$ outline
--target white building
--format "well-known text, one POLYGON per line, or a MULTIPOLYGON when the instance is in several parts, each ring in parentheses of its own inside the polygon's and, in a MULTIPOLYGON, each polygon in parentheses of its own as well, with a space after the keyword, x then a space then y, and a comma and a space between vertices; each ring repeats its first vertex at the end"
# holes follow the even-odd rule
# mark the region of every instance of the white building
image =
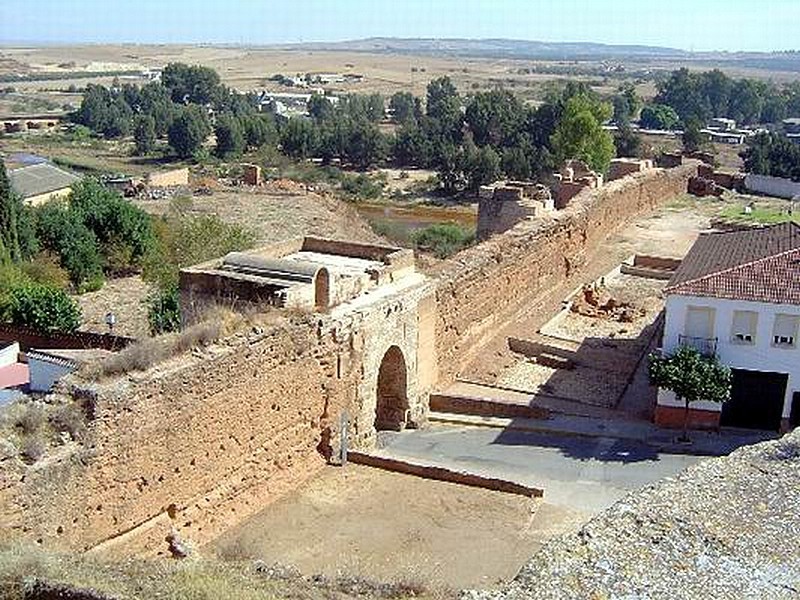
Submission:
MULTIPOLYGON (((692 346, 707 354, 714 354, 733 371, 732 398, 723 405, 710 402, 693 403, 690 408, 690 423, 695 427, 729 426, 776 430, 800 426, 800 224, 786 223, 769 227, 738 231, 702 234, 689 252, 667 287, 665 327, 662 348, 669 355, 682 345, 692 346)), ((660 389, 656 409, 656 423, 666 426, 678 426, 683 423, 684 405, 670 392, 660 389)))

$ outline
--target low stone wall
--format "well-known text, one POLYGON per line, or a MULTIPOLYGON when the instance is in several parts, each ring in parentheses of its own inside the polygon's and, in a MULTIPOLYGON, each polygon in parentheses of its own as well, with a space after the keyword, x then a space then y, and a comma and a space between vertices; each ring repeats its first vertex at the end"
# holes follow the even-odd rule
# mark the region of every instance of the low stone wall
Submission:
POLYGON ((690 163, 673 169, 648 171, 611 182, 598 189, 585 189, 551 220, 522 222, 503 234, 494 236, 485 242, 461 252, 444 263, 434 275, 437 279, 437 321, 436 338, 440 386, 452 380, 473 358, 472 349, 478 348, 490 339, 503 324, 508 322, 519 312, 537 304, 547 303, 549 296, 562 296, 564 286, 575 272, 585 265, 610 233, 640 215, 654 209, 667 200, 685 192, 688 179, 697 173, 696 163, 690 163))

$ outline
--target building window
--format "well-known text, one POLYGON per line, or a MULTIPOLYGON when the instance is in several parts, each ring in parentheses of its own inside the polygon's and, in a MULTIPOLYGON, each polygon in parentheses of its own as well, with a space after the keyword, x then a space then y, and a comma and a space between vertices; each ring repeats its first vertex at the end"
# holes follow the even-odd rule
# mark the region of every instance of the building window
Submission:
POLYGON ((798 330, 798 325, 800 322, 800 316, 783 314, 776 315, 773 330, 773 345, 777 347, 790 348, 795 348, 798 330))
POLYGON ((713 338, 715 309, 707 307, 698 307, 690 306, 687 310, 685 328, 685 335, 689 337, 707 339, 713 338))
POLYGON ((714 336, 714 331, 715 309, 708 307, 697 307, 691 306, 687 308, 685 326, 683 335, 679 335, 678 344, 694 348, 704 355, 712 355, 716 353, 717 340, 714 336))
POLYGON ((732 343, 746 345, 755 343, 758 315, 755 311, 734 311, 731 333, 731 339, 732 343))

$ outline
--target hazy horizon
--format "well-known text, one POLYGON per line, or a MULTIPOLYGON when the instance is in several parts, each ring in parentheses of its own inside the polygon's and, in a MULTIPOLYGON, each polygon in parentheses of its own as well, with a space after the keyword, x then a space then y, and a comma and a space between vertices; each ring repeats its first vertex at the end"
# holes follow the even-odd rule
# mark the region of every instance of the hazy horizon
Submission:
POLYGON ((177 0, 119 0, 115 2, 96 0, 43 0, 33 3, 22 0, 4 0, 0 6, 0 44, 52 45, 69 44, 165 44, 268 45, 298 43, 329 43, 379 37, 413 39, 503 39, 552 43, 588 43, 666 47, 689 51, 765 52, 798 50, 797 25, 800 21, 800 3, 796 0, 679 0, 645 7, 636 0, 443 0, 382 2, 378 0, 308 0, 304 3, 254 0, 203 1, 177 0))

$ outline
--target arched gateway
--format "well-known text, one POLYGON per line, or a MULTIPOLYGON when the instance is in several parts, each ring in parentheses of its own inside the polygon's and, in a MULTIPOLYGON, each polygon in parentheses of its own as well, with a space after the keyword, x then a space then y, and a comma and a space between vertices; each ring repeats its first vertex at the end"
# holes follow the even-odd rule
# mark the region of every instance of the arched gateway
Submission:
POLYGON ((406 415, 409 408, 407 394, 407 369, 405 359, 402 352, 398 346, 391 346, 385 353, 380 366, 378 375, 375 426, 376 431, 389 430, 399 431, 406 425, 406 415))

